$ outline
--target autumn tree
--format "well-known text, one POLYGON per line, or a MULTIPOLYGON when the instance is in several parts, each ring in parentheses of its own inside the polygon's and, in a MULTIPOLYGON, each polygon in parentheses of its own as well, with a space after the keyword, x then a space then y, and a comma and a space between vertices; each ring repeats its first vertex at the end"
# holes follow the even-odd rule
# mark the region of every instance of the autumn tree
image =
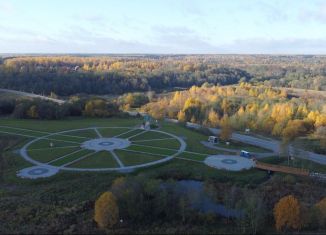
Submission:
POLYGON ((312 127, 312 125, 308 124, 310 123, 303 120, 290 120, 287 124, 287 125, 282 132, 282 135, 285 141, 288 142, 289 142, 293 140, 297 137, 301 135, 307 134, 307 133, 312 127))
POLYGON ((37 119, 39 117, 38 110, 36 105, 32 105, 27 111, 27 116, 30 118, 37 119))
POLYGON ((212 109, 211 109, 208 114, 208 120, 209 124, 213 127, 216 127, 219 123, 219 115, 212 109))
POLYGON ((278 201, 274 207, 274 212, 275 226, 278 231, 281 231, 285 229, 293 229, 297 230, 301 228, 301 208, 300 203, 297 198, 291 195, 282 198, 278 201))
POLYGON ((326 226, 326 197, 324 197, 321 201, 316 204, 315 207, 317 211, 317 217, 319 224, 320 228, 324 228, 325 230, 326 226))
POLYGON ((117 203, 116 197, 110 192, 105 192, 99 197, 95 203, 95 212, 94 219, 100 228, 109 228, 115 225, 119 220, 119 209, 117 203))
POLYGON ((182 122, 186 122, 187 120, 186 119, 186 115, 184 111, 180 110, 178 113, 177 117, 178 119, 178 121, 182 122))
POLYGON ((315 137, 319 139, 321 148, 326 149, 326 126, 322 126, 324 127, 318 127, 316 130, 314 136, 315 134, 315 137))
POLYGON ((226 115, 224 115, 220 122, 221 129, 220 136, 221 140, 226 141, 230 140, 230 139, 232 135, 232 129, 230 124, 229 117, 226 115))

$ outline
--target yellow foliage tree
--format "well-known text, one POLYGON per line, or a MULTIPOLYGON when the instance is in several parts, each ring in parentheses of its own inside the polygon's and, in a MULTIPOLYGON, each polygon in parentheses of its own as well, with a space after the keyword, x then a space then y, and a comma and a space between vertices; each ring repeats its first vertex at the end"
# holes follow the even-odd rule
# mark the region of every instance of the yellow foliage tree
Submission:
POLYGON ((326 228, 326 197, 324 197, 321 201, 316 204, 315 207, 317 210, 318 214, 318 218, 319 224, 321 228, 326 228))
POLYGON ((115 196, 110 192, 105 192, 99 197, 95 203, 95 212, 94 219, 100 228, 109 228, 116 224, 118 222, 119 218, 119 210, 115 196))
POLYGON ((322 114, 318 115, 315 122, 315 126, 318 127, 322 126, 326 126, 326 114, 322 114))
POLYGON ((239 114, 237 115, 241 117, 242 116, 245 114, 245 110, 244 110, 243 106, 241 106, 238 111, 237 114, 239 114))
POLYGON ((293 140, 300 135, 305 134, 306 134, 308 130, 306 127, 305 121, 301 120, 290 120, 287 124, 287 126, 283 129, 282 133, 283 139, 285 142, 288 142, 293 140))
POLYGON ((35 119, 39 117, 38 110, 36 106, 34 105, 30 107, 27 112, 28 117, 33 118, 35 119))
POLYGON ((229 117, 226 115, 224 115, 223 118, 222 118, 220 123, 221 127, 221 131, 220 136, 221 140, 226 141, 230 140, 230 139, 232 135, 232 129, 230 124, 229 117))
POLYGON ((295 229, 297 230, 301 228, 301 209, 300 202, 293 195, 289 195, 282 198, 277 202, 274 208, 274 212, 275 226, 278 231, 280 231, 284 229, 295 229))
POLYGON ((186 115, 184 111, 181 110, 178 112, 177 119, 178 117, 178 121, 182 122, 186 122, 186 115))
POLYGON ((216 127, 219 123, 219 116, 212 108, 209 112, 208 116, 208 120, 210 124, 212 127, 216 127))

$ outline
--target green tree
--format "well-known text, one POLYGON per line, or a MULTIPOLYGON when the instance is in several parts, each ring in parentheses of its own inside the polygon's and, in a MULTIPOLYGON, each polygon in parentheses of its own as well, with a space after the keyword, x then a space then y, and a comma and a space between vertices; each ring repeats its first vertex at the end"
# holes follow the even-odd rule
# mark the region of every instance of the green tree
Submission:
POLYGON ((243 213, 237 220, 241 232, 247 234, 256 234, 261 231, 264 227, 267 213, 266 212, 266 208, 263 200, 261 196, 255 193, 249 192, 245 192, 245 197, 239 202, 237 206, 243 213))

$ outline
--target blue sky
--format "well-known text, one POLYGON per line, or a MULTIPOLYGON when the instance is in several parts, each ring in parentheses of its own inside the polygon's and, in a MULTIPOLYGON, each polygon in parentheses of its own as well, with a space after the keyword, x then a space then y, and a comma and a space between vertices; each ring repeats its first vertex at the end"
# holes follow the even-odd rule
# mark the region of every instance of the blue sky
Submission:
POLYGON ((0 0, 0 53, 175 53, 261 53, 284 54, 326 54, 326 1, 320 0, 205 0, 49 0, 0 0))

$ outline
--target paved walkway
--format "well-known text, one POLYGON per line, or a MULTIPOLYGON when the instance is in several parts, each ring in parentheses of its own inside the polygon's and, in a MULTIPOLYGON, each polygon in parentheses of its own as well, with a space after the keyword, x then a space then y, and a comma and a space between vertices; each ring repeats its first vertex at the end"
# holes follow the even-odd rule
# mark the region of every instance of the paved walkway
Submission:
POLYGON ((51 98, 49 97, 36 94, 25 92, 14 90, 8 89, 4 89, 0 88, 0 92, 5 92, 15 94, 19 96, 24 96, 33 98, 37 98, 45 100, 47 100, 60 104, 64 104, 66 101, 58 99, 51 98))
POLYGON ((118 164, 119 164, 120 168, 123 168, 124 166, 124 165, 121 161, 119 157, 117 155, 112 149, 111 151, 109 151, 112 155, 118 164))
MULTIPOLYGON (((30 157, 27 150, 30 145, 35 142, 42 139, 48 139, 53 135, 59 135, 67 133, 73 131, 79 131, 93 129, 95 128, 83 128, 81 129, 67 130, 56 133, 52 133, 41 137, 29 136, 30 137, 36 137, 20 149, 20 153, 22 157, 26 160, 39 167, 50 170, 60 170, 90 172, 115 171, 125 172, 129 172, 139 168, 151 166, 165 162, 169 161, 181 153, 185 151, 186 147, 184 140, 177 136, 163 131, 156 130, 152 130, 152 131, 165 134, 171 136, 169 137, 174 138, 179 141, 180 145, 179 149, 172 149, 176 152, 171 155, 161 159, 152 162, 141 164, 129 166, 125 166, 120 160, 118 156, 113 152, 115 151, 110 151, 115 159, 118 163, 120 167, 112 168, 82 168, 66 167, 71 165, 88 157, 97 152, 95 151, 93 152, 80 157, 80 158, 76 159, 61 166, 53 166, 46 163, 42 163, 35 160, 30 157)), ((135 127, 125 132, 116 136, 117 137, 135 130, 135 127)), ((60 157, 63 158, 67 157, 73 153, 71 153, 60 157)), ((158 148, 157 146, 152 148, 158 148)), ((63 141, 66 142, 71 142, 69 141, 63 141)))

